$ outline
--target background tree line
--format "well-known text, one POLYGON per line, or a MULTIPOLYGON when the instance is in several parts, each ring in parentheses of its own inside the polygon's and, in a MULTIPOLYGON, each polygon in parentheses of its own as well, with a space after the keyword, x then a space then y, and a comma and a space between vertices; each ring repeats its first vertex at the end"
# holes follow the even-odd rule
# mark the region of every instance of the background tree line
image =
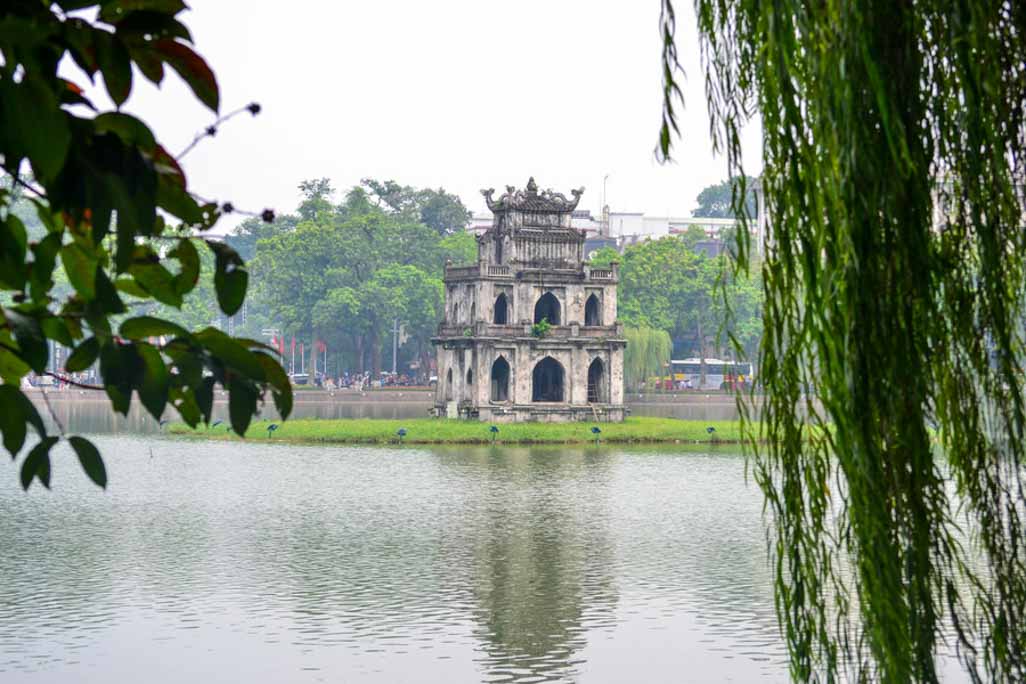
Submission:
MULTIPOLYGON (((286 338, 285 364, 290 367, 292 338, 303 345, 308 373, 315 368, 310 352, 318 341, 327 345, 328 371, 334 375, 343 370, 377 373, 391 368, 392 326, 398 319, 406 342, 400 348, 399 368, 406 369, 413 361, 426 370, 432 355, 430 340, 442 315, 444 266, 447 260, 470 263, 476 259, 476 238, 465 231, 471 215, 459 198, 443 189, 416 189, 390 181, 367 179, 338 198, 329 180, 321 178, 300 183, 301 201, 295 212, 278 217, 272 224, 253 219, 242 222, 226 240, 251 263, 255 289, 247 310, 245 328, 253 334, 267 328, 278 328, 286 338)), ((302 372, 300 351, 296 351, 296 372, 302 372)), ((315 369, 324 372, 324 355, 320 355, 315 369)))
MULTIPOLYGON (((592 257, 592 264, 607 265, 612 261, 620 261, 619 318, 627 327, 629 340, 625 360, 626 381, 629 387, 637 387, 648 378, 666 373, 665 366, 671 358, 720 358, 736 355, 730 343, 731 336, 738 342, 746 361, 755 359, 762 330, 762 289, 759 268, 752 268, 750 276, 739 274, 731 267, 733 237, 728 230, 715 241, 709 241, 703 229, 693 225, 686 233, 646 241, 627 247, 621 254, 611 247, 600 248, 592 257)), ((735 178, 706 188, 699 194, 693 216, 707 218, 734 218, 731 201, 735 178)), ((754 217, 755 199, 749 190, 745 207, 754 217)))
MULTIPOLYGON (((295 212, 279 216, 272 224, 253 219, 245 221, 226 239, 250 264, 255 284, 242 329, 252 336, 267 328, 282 329, 287 340, 285 366, 290 366, 292 336, 309 351, 316 340, 327 343, 329 371, 377 372, 391 368, 392 325, 398 318, 408 341, 398 350, 401 370, 414 361, 427 370, 433 352, 429 341, 442 315, 444 262, 471 263, 476 260, 476 238, 465 230, 471 215, 459 198, 443 190, 416 189, 393 182, 367 179, 338 198, 328 178, 301 182, 301 201, 295 212)), ((761 290, 757 279, 733 281, 727 255, 707 256, 698 245, 707 235, 697 226, 687 233, 644 242, 627 248, 622 255, 610 247, 593 254, 593 263, 621 262, 619 318, 628 326, 631 341, 627 353, 628 382, 633 386, 661 372, 672 357, 717 357, 725 354, 728 333, 741 340, 746 351, 753 355, 760 335, 761 290)), ((730 180, 702 191, 694 215, 724 218, 723 201, 730 202, 730 180)), ((207 312, 183 311, 179 315, 216 316, 211 292, 207 312)), ((316 368, 324 370, 323 355, 316 368)))

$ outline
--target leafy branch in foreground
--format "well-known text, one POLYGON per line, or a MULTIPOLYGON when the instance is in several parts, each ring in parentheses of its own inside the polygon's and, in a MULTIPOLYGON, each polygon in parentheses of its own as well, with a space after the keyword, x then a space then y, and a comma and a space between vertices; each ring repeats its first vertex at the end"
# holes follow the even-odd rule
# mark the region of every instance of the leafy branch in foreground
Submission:
MULTIPOLYGON (((761 423, 747 423, 756 479, 767 497, 779 619, 789 648, 794 679, 834 681, 847 672, 855 681, 937 681, 937 645, 951 628, 963 663, 977 680, 1026 680, 1026 498, 1023 487, 1026 417, 1022 377, 1026 235, 1022 199, 1026 174, 1026 3, 977 1, 897 3, 871 0, 813 4, 798 1, 698 0, 696 4, 716 146, 727 153, 731 175, 744 179, 739 134, 755 107, 762 117, 764 172, 761 181, 771 228, 763 267, 765 327, 759 365, 766 396, 761 423)), ((748 231, 737 232, 741 269, 748 265, 748 231)), ((734 210, 746 224, 742 186, 734 194, 734 210)))
MULTIPOLYGON (((18 387, 28 372, 47 373, 51 340, 72 349, 64 368, 69 374, 85 370, 98 361, 103 386, 115 410, 127 415, 133 392, 157 420, 170 404, 190 426, 210 420, 215 384, 228 389, 232 428, 242 435, 268 390, 283 418, 292 410, 291 384, 268 346, 252 340, 233 338, 212 327, 193 333, 167 320, 143 315, 124 319, 132 302, 152 301, 178 308, 198 284, 201 249, 211 249, 215 258, 214 284, 220 309, 230 316, 242 307, 249 276, 240 255, 221 241, 196 237, 213 226, 221 214, 216 204, 198 201, 188 189, 184 172, 144 122, 120 110, 131 93, 135 69, 151 82, 161 84, 167 66, 179 74, 199 101, 217 113, 220 93, 212 70, 190 46, 190 32, 176 17, 186 7, 181 1, 66 0, 57 3, 9 2, 0 7, 0 153, 13 188, 27 190, 47 233, 31 242, 25 226, 12 209, 16 193, 0 188, 0 290, 6 294, 0 313, 0 426, 5 447, 15 459, 25 444, 29 425, 40 437, 21 463, 21 483, 26 489, 35 480, 50 485, 50 451, 63 437, 49 434, 35 406, 18 387), (58 66, 67 56, 91 82, 99 75, 117 110, 100 113, 77 84, 58 75, 58 66), (55 288, 61 268, 70 286, 66 295, 55 288), (20 175, 26 160, 31 167, 32 183, 20 175), (85 9, 97 10, 95 21, 82 18, 85 9)), ((67 439, 89 477, 103 487, 107 477, 98 452, 87 440, 73 435, 67 439)))

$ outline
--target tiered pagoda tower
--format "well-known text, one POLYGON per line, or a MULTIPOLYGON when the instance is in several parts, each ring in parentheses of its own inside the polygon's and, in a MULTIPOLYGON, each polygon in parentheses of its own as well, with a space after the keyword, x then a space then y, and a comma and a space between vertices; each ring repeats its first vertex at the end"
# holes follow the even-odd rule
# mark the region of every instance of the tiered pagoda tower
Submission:
POLYGON ((438 375, 434 414, 495 422, 526 421, 622 421, 626 414, 623 389, 623 357, 626 344, 622 325, 617 320, 617 263, 599 269, 584 262, 584 232, 573 228, 570 219, 584 189, 572 191, 573 200, 551 190, 539 191, 532 177, 523 191, 507 185, 507 192, 495 201, 493 189, 482 191, 494 216, 493 226, 478 238, 478 264, 445 268, 445 316, 432 343, 436 344, 438 375))

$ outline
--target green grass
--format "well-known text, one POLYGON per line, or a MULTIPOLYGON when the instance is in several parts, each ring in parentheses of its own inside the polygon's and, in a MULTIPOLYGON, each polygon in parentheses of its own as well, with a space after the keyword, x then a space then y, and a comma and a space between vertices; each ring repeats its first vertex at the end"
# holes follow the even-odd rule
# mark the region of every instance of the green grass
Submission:
MULTIPOLYGON (((488 423, 473 421, 421 418, 404 420, 366 419, 302 419, 279 422, 276 432, 268 433, 269 420, 253 422, 246 434, 246 439, 302 443, 374 444, 398 443, 398 429, 405 428, 404 444, 486 444, 492 441, 488 423)), ((741 440, 738 421, 700 421, 665 418, 635 417, 620 423, 499 423, 496 444, 561 444, 594 443, 595 437, 590 428, 597 425, 601 429, 600 440, 604 443, 737 443, 741 440), (706 427, 715 427, 715 432, 710 435, 706 427)), ((167 431, 172 434, 215 439, 239 439, 222 424, 216 428, 191 429, 183 424, 172 424, 167 431)))

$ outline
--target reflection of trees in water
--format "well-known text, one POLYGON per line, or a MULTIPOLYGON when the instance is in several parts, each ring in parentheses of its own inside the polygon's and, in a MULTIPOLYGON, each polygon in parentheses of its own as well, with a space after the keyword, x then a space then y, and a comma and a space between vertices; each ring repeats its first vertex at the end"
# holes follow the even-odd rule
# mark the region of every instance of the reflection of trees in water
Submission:
POLYGON ((491 676, 565 678, 574 671, 574 654, 585 645, 585 633, 610 619, 616 601, 608 523, 608 471, 602 461, 609 455, 586 450, 506 449, 476 451, 470 456, 485 465, 485 497, 478 536, 474 539, 473 584, 477 607, 475 611, 487 656, 485 668, 491 676))

